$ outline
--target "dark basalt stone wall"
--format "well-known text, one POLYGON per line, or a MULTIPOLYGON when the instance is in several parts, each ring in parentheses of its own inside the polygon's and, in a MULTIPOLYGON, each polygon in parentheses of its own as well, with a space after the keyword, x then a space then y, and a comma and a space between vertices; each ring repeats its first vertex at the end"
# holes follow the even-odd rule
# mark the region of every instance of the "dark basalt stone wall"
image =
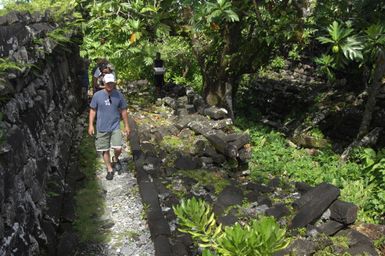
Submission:
MULTIPOLYGON (((0 57, 26 64, 21 70, 8 70, 0 75, 0 110, 2 117, 0 128, 3 135, 0 147, 0 255, 56 255, 57 246, 60 242, 60 236, 66 232, 64 222, 71 223, 75 216, 72 200, 69 196, 72 190, 68 177, 71 170, 71 151, 77 131, 74 126, 85 103, 81 96, 81 73, 78 68, 83 62, 79 55, 79 48, 76 43, 58 44, 46 34, 59 26, 52 21, 48 13, 42 14, 36 13, 32 15, 26 13, 12 12, 0 18, 0 57)), ((75 33, 70 38, 76 38, 75 33)))

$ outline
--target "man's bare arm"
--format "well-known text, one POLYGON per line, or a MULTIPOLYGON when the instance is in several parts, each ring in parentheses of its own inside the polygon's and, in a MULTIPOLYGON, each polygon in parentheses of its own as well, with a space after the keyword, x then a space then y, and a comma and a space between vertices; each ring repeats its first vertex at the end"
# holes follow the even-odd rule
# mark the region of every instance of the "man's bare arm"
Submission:
POLYGON ((96 110, 92 108, 91 107, 89 114, 89 123, 88 132, 90 136, 93 136, 95 132, 94 127, 94 122, 96 114, 96 110))
POLYGON ((125 129, 126 130, 124 130, 127 136, 129 135, 130 131, 129 125, 128 122, 128 113, 127 109, 123 109, 121 112, 121 114, 123 121, 125 129))

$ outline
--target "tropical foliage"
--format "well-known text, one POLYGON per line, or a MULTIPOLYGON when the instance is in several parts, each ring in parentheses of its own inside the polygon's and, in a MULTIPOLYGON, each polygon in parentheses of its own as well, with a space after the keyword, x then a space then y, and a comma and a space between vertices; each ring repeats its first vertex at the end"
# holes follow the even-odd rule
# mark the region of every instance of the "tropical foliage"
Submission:
POLYGON ((354 203, 359 206, 359 210, 358 217, 360 222, 381 223, 385 221, 383 218, 383 208, 385 204, 383 197, 385 190, 383 180, 385 168, 384 161, 384 151, 377 152, 372 149, 365 149, 359 148, 355 149, 351 160, 345 162, 340 159, 339 155, 335 154, 328 148, 321 150, 315 155, 311 155, 304 149, 295 149, 289 146, 287 139, 281 134, 245 120, 238 120, 237 123, 242 129, 249 129, 252 140, 252 158, 250 162, 251 175, 253 179, 258 180, 269 177, 271 175, 290 178, 291 180, 302 181, 311 184, 316 185, 322 182, 327 182, 335 185, 341 189, 341 195, 342 199, 354 203))
MULTIPOLYGON (((159 1, 139 0, 126 1, 120 0, 98 1, 83 0, 61 1, 38 0, 13 2, 6 0, 1 14, 13 10, 35 11, 49 9, 53 11, 55 21, 70 24, 72 28, 81 29, 84 35, 81 54, 91 60, 106 58, 116 66, 119 78, 126 80, 148 78, 151 82, 153 61, 156 52, 161 52, 167 68, 166 79, 191 86, 202 91, 208 103, 223 106, 231 110, 237 102, 236 95, 241 79, 244 75, 257 74, 266 67, 279 70, 294 62, 305 61, 316 65, 321 74, 332 84, 342 78, 355 85, 364 81, 361 86, 369 97, 359 135, 365 134, 369 127, 377 93, 383 83, 385 55, 385 26, 384 22, 385 4, 381 1, 364 0, 342 1, 329 0, 279 1, 275 0, 251 1, 217 0, 200 1, 182 0, 178 1, 166 0, 159 1)), ((364 221, 377 222, 383 221, 380 216, 384 209, 384 169, 383 152, 364 149, 354 151, 352 159, 343 163, 329 148, 312 157, 303 150, 295 150, 287 146, 286 139, 280 134, 248 123, 253 141, 252 177, 256 179, 272 174, 288 176, 293 179, 311 183, 330 182, 342 188, 343 198, 354 202, 360 206, 360 219, 364 221)), ((201 246, 207 248, 205 255, 213 253, 242 253, 245 246, 252 251, 265 252, 258 244, 264 233, 260 231, 262 224, 239 225, 224 229, 217 224, 209 206, 198 200, 182 202, 180 207, 175 208, 183 231, 198 239, 201 246)), ((273 250, 284 245, 282 232, 274 229, 271 220, 263 220, 269 223, 277 244, 272 243, 269 248, 273 250)), ((67 30, 56 30, 48 35, 53 40, 63 43, 68 39, 67 30)), ((0 72, 6 69, 21 67, 0 58, 0 72)))
POLYGON ((221 255, 225 256, 242 255, 248 256, 269 255, 284 248, 289 244, 289 240, 285 236, 285 230, 280 228, 273 217, 264 217, 258 220, 253 220, 250 224, 242 225, 238 223, 232 226, 223 229, 221 224, 217 225, 215 217, 210 206, 204 200, 192 198, 187 200, 182 200, 180 205, 174 207, 174 211, 178 218, 180 228, 178 229, 182 232, 190 234, 195 240, 199 241, 198 245, 204 249, 203 255, 221 255))
POLYGON ((41 12, 50 11, 55 21, 58 22, 66 20, 66 18, 68 22, 69 14, 74 13, 76 8, 78 4, 76 0, 65 1, 59 0, 60 1, 40 0, 36 0, 30 1, 26 0, 22 1, 6 0, 1 0, 0 3, 2 3, 4 7, 3 9, 0 9, 0 15, 3 15, 11 11, 15 11, 15 10, 27 12, 32 13, 37 12, 41 12))
POLYGON ((25 65, 12 61, 8 59, 0 58, 0 74, 2 74, 6 71, 12 70, 16 70, 21 71, 25 65))

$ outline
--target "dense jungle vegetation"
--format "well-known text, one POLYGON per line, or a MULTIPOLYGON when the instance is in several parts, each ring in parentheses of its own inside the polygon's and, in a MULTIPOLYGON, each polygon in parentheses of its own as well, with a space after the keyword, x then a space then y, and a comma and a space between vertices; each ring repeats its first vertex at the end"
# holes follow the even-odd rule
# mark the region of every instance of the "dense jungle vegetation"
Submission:
MULTIPOLYGON (((248 104, 239 92, 247 94, 251 79, 271 70, 280 70, 299 63, 315 66, 318 73, 313 75, 321 76, 332 91, 343 92, 349 87, 364 94, 363 112, 356 137, 351 145, 355 145, 373 129, 371 125, 376 104, 376 97, 385 84, 385 2, 369 0, 303 0, 299 1, 283 0, 242 1, 222 0, 195 1, 189 0, 174 1, 170 0, 134 0, 130 1, 118 0, 100 1, 78 0, 67 1, 55 0, 17 1, 19 2, 4 1, 4 8, 0 14, 16 9, 32 11, 50 9, 54 12, 56 21, 67 26, 68 31, 62 29, 52 36, 57 40, 66 40, 66 32, 74 29, 83 34, 82 55, 91 61, 91 68, 97 58, 108 58, 115 66, 122 87, 127 80, 152 79, 152 65, 156 51, 161 53, 167 67, 166 80, 192 87, 201 93, 209 104, 221 106, 229 110, 239 127, 250 131, 253 145, 253 156, 250 164, 251 174, 255 179, 276 175, 310 183, 330 182, 341 188, 343 198, 360 206, 359 220, 364 222, 385 223, 385 150, 380 148, 351 147, 341 156, 332 150, 330 144, 313 155, 304 149, 290 147, 282 133, 267 128, 245 116, 238 106, 248 104)), ((315 126, 313 135, 320 138, 326 138, 315 126)))

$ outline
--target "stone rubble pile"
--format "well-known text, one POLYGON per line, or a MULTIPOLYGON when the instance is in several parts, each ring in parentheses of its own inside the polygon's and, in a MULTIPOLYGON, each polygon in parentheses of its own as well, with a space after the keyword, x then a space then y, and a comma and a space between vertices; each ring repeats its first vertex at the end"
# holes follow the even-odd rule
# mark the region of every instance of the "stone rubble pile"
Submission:
POLYGON ((291 233, 305 227, 306 235, 293 241, 288 248, 275 255, 282 255, 294 251, 299 255, 311 255, 329 245, 330 242, 320 241, 321 233, 327 236, 344 235, 350 238, 348 247, 340 250, 355 255, 362 253, 370 255, 378 255, 371 241, 365 236, 349 227, 356 221, 358 208, 353 204, 339 200, 339 189, 332 185, 324 183, 314 187, 298 182, 295 187, 276 178, 271 180, 266 184, 249 182, 241 183, 242 176, 247 175, 247 170, 239 174, 229 171, 225 164, 236 159, 237 164, 247 163, 250 158, 249 136, 245 133, 234 133, 231 129, 232 121, 227 117, 225 109, 205 106, 199 95, 178 86, 168 87, 168 95, 156 104, 160 105, 164 104, 170 108, 169 112, 163 111, 162 115, 169 121, 159 121, 154 124, 144 123, 145 116, 141 114, 135 115, 130 120, 130 125, 133 129, 130 140, 131 148, 134 156, 140 193, 145 204, 149 205, 147 212, 151 236, 154 240, 156 255, 194 255, 197 249, 189 236, 177 230, 176 217, 171 208, 179 203, 180 196, 174 193, 183 193, 186 198, 193 196, 201 198, 212 204, 219 222, 226 226, 239 221, 239 206, 243 215, 253 218, 261 214, 273 216, 282 224, 288 227, 291 233), (220 173, 225 167, 229 182, 219 194, 215 195, 215 184, 202 184, 196 179, 180 175, 178 170, 195 171, 204 170, 208 172, 220 173), (176 153, 160 147, 164 139, 175 137, 191 140, 191 148, 184 145, 176 153), (249 206, 243 206, 246 200, 249 206), (169 157, 172 161, 168 162, 169 157))
MULTIPOLYGON (((224 131, 233 124, 232 120, 228 117, 228 113, 226 109, 220 108, 213 106, 208 106, 204 103, 203 98, 192 90, 186 90, 187 95, 179 97, 175 99, 171 97, 165 97, 163 100, 166 106, 170 107, 174 110, 174 114, 178 117, 175 124, 179 131, 186 129, 194 131, 195 135, 201 135, 205 138, 196 141, 194 146, 196 147, 197 156, 201 157, 202 163, 208 164, 213 163, 219 164, 225 162, 226 158, 232 159, 236 159, 241 163, 246 163, 251 157, 249 144, 251 139, 247 133, 227 133, 224 131)), ((175 88, 178 92, 172 95, 181 95, 180 91, 185 91, 176 86, 175 88)))

